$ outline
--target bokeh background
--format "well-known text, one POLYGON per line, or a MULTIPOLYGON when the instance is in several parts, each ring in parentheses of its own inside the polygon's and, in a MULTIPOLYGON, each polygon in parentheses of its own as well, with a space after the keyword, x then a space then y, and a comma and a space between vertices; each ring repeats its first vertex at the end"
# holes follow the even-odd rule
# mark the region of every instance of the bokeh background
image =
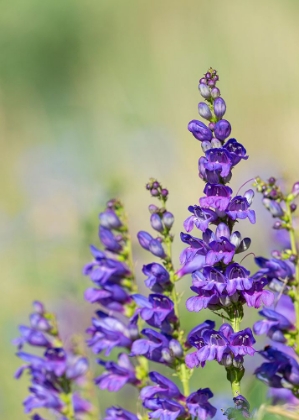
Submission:
MULTIPOLYGON (((58 315, 64 331, 85 331, 93 309, 83 302, 82 294, 90 281, 81 275, 82 267, 89 259, 88 243, 97 243, 97 215, 109 197, 119 196, 129 212, 132 235, 149 227, 147 207, 151 201, 143 187, 150 176, 157 177, 170 191, 169 207, 176 215, 175 259, 183 247, 178 237, 189 204, 197 203, 203 186, 197 175, 197 160, 201 153, 200 145, 185 128, 189 120, 197 117, 198 79, 212 65, 220 74, 219 86, 228 106, 227 117, 233 125, 233 135, 246 146, 251 159, 240 164, 234 172, 233 188, 237 188, 256 175, 280 177, 286 183, 298 180, 299 124, 299 2, 295 0, 210 1, 206 0, 112 0, 14 1, 2 0, 0 19, 0 129, 1 154, 0 177, 0 264, 1 268, 0 319, 1 336, 0 355, 0 419, 27 419, 20 404, 26 394, 27 380, 15 381, 13 375, 20 362, 10 341, 18 335, 17 324, 26 322, 33 298, 42 300, 58 315)), ((246 221, 242 223, 242 232, 253 236, 252 252, 268 255, 275 239, 271 235, 272 220, 261 207, 257 198, 253 207, 259 212, 257 224, 253 227, 246 221)), ((192 380, 193 388, 211 386, 220 404, 231 394, 224 372, 211 364, 204 370, 197 371, 192 380)), ((109 403, 123 404, 130 409, 136 403, 127 388, 116 396, 101 392, 101 411, 109 403)), ((265 395, 265 387, 249 378, 246 383, 246 392, 253 405, 259 406, 265 395)), ((151 258, 134 242, 137 277, 142 284, 141 265, 151 258)), ((206 313, 183 317, 184 326, 189 329, 210 315, 206 313)), ((255 318, 255 311, 249 311, 246 320, 249 325, 255 318)), ((186 277, 181 287, 187 297, 189 281, 186 277)), ((252 267, 252 258, 248 257, 247 264, 252 267)))

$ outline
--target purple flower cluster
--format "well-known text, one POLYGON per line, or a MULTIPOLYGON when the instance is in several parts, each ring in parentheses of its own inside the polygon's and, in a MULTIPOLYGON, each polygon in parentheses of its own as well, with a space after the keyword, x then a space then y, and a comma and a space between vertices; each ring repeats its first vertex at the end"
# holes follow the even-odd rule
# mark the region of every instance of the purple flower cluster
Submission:
POLYGON ((294 397, 299 398, 299 368, 298 359, 299 351, 298 342, 299 332, 298 328, 299 314, 299 307, 298 286, 299 282, 298 259, 298 250, 293 225, 294 213, 297 207, 293 200, 299 195, 298 182, 294 184, 291 192, 286 194, 281 190, 275 178, 271 177, 266 183, 258 178, 256 182, 257 191, 263 193, 263 203, 265 207, 276 220, 273 226, 274 230, 280 230, 282 234, 288 234, 290 239, 285 248, 280 251, 276 250, 272 252, 272 259, 267 259, 262 257, 254 258, 260 269, 255 275, 256 279, 264 277, 269 283, 269 287, 276 292, 275 306, 271 308, 265 308, 259 313, 264 319, 257 321, 254 326, 254 332, 259 335, 265 334, 274 342, 276 347, 268 346, 260 353, 267 361, 255 370, 255 375, 272 389, 271 394, 274 398, 274 403, 281 401, 299 405, 299 400, 294 401, 294 397), (280 389, 285 390, 284 394, 276 392, 280 389))
MULTIPOLYGON (((18 346, 19 350, 16 355, 25 363, 16 371, 15 376, 18 380, 25 371, 30 375, 31 384, 29 389, 30 394, 23 402, 25 413, 29 413, 36 409, 45 408, 51 410, 63 419, 74 418, 78 418, 83 415, 91 413, 93 409, 92 405, 89 401, 82 397, 78 391, 73 391, 74 386, 78 387, 83 386, 86 381, 86 375, 88 371, 88 360, 81 355, 66 351, 64 348, 55 325, 55 317, 51 314, 45 311, 43 304, 37 301, 33 303, 34 311, 30 316, 30 326, 19 326, 21 336, 14 341, 14 344, 18 346), (43 355, 39 356, 22 351, 22 347, 26 344, 44 349, 43 355)), ((31 419, 38 420, 44 420, 36 413, 31 419)))

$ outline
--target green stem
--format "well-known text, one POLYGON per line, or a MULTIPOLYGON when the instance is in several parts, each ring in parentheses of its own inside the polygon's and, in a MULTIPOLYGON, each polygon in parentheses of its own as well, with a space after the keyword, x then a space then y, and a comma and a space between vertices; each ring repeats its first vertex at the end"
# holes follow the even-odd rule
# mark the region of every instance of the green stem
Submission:
POLYGON ((290 204, 286 199, 286 209, 287 209, 286 213, 288 221, 288 229, 290 237, 291 248, 292 254, 296 256, 297 258, 295 269, 295 281, 296 293, 295 293, 293 298, 292 298, 294 305, 296 316, 296 324, 297 336, 297 340, 295 348, 296 353, 299 355, 299 274, 298 257, 298 253, 296 245, 296 240, 295 231, 293 225, 292 213, 291 211, 290 204))
POLYGON ((238 317, 234 317, 236 318, 231 319, 231 323, 234 331, 235 333, 240 331, 240 323, 241 319, 238 317))

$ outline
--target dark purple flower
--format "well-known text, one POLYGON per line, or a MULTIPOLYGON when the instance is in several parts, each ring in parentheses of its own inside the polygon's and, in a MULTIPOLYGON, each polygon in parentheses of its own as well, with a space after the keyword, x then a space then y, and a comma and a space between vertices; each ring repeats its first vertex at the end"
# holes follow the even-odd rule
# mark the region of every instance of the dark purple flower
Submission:
POLYGON ((218 163, 209 163, 209 162, 206 157, 200 157, 198 163, 199 177, 205 181, 206 182, 208 182, 212 184, 217 184, 221 182, 221 175, 222 168, 220 164, 218 163))
POLYGON ((210 404, 207 400, 213 397, 213 394, 208 387, 203 389, 199 389, 195 392, 191 393, 186 400, 186 405, 191 416, 198 419, 204 420, 211 419, 216 415, 217 409, 210 404))
POLYGON ((209 307, 213 307, 213 306, 218 304, 219 302, 219 297, 217 293, 213 290, 206 290, 199 288, 195 286, 191 286, 191 290, 198 294, 196 295, 198 296, 193 296, 187 299, 186 304, 186 308, 191 312, 198 312, 209 307))
POLYGON ((157 372, 149 372, 149 379, 157 385, 151 386, 147 386, 142 389, 140 393, 140 397, 142 401, 156 397, 168 398, 170 399, 175 398, 173 399, 181 398, 182 395, 178 387, 169 379, 157 372))
POLYGON ((218 164, 221 170, 220 175, 224 178, 228 176, 230 172, 232 165, 232 161, 231 161, 229 152, 226 149, 222 148, 212 148, 208 150, 205 152, 207 161, 204 165, 206 170, 213 170, 213 166, 212 165, 218 164))
POLYGON ((225 211, 229 203, 232 192, 232 188, 219 184, 213 184, 207 183, 204 189, 204 193, 206 194, 206 197, 200 197, 200 205, 205 208, 212 207, 217 209, 220 211, 225 211))
POLYGON ((205 124, 200 121, 196 120, 191 120, 188 125, 188 129, 193 135, 197 140, 204 141, 209 141, 213 138, 212 132, 205 124))
POLYGON ((284 316, 276 311, 268 308, 264 308, 264 309, 258 313, 267 319, 257 321, 254 325, 253 329, 256 335, 260 335, 265 334, 274 341, 285 343, 287 339, 284 337, 284 333, 290 330, 295 330, 295 326, 284 316))
POLYGON ((256 350, 252 347, 255 342, 256 342, 250 329, 251 328, 247 328, 243 330, 236 333, 231 334, 228 338, 229 338, 229 347, 235 357, 238 356, 243 356, 249 354, 247 355, 253 356, 256 350))
POLYGON ((250 205, 245 195, 244 197, 241 196, 237 196, 232 199, 228 205, 226 210, 226 214, 228 214, 232 220, 240 219, 244 219, 248 217, 249 221, 254 224, 256 220, 255 214, 254 210, 249 209, 250 205))
POLYGON ((140 314, 141 318, 148 324, 153 327, 160 328, 164 332, 169 332, 173 329, 169 323, 177 321, 174 312, 174 305, 170 298, 161 294, 150 294, 148 298, 138 294, 135 294, 131 296, 135 301, 140 308, 141 306, 140 314))
POLYGON ((119 218, 114 211, 110 209, 106 209, 105 211, 99 214, 100 224, 101 226, 110 230, 111 229, 119 229, 122 225, 122 224, 119 218))
POLYGON ((209 244, 211 248, 206 257, 206 264, 211 265, 212 265, 220 261, 224 261, 224 264, 229 264, 233 258, 234 256, 235 250, 235 246, 231 244, 231 243, 227 238, 223 237, 220 238, 222 239, 218 239, 214 241, 213 241, 209 244))
POLYGON ((246 150, 243 145, 237 142, 236 139, 230 139, 223 145, 223 149, 224 148, 230 152, 231 159, 234 166, 239 163, 241 159, 243 159, 247 160, 249 158, 246 154, 246 150))
POLYGON ((198 289, 209 290, 214 290, 220 295, 226 287, 226 280, 225 276, 221 272, 221 271, 216 268, 212 266, 207 266, 203 268, 202 272, 196 270, 192 275, 192 283, 194 287, 198 289))
POLYGON ((189 206, 188 210, 192 213, 193 213, 193 215, 187 218, 184 223, 184 227, 187 232, 189 232, 193 229, 194 225, 199 229, 204 232, 208 227, 211 223, 215 222, 218 218, 217 214, 212 210, 204 208, 200 208, 202 207, 196 205, 192 206, 189 206))
POLYGON ((132 341, 130 337, 129 330, 121 321, 113 317, 108 316, 108 315, 101 311, 96 311, 99 318, 92 318, 92 326, 87 329, 87 333, 91 334, 91 338, 87 342, 92 349, 94 353, 99 353, 106 349, 105 355, 109 355, 114 347, 121 347, 130 348, 132 341))
POLYGON ((120 390, 125 384, 129 383, 133 384, 137 384, 137 379, 135 375, 135 371, 134 367, 131 363, 129 358, 127 354, 121 353, 118 357, 118 363, 110 361, 106 361, 99 359, 98 363, 105 367, 106 371, 94 380, 100 389, 106 389, 111 392, 116 392, 120 390))
POLYGON ((122 246, 117 239, 109 229, 105 228, 100 225, 99 232, 99 236, 100 240, 107 250, 115 253, 119 253, 122 249, 122 246))
POLYGON ((120 407, 114 406, 107 408, 106 413, 104 419, 105 420, 138 420, 138 417, 134 414, 120 407))
POLYGON ((131 299, 127 292, 119 285, 108 282, 102 286, 102 289, 93 288, 89 288, 86 290, 84 295, 85 299, 91 303, 96 303, 100 304, 110 310, 118 312, 124 312, 124 304, 129 303, 131 299))
POLYGON ((142 338, 137 340, 133 342, 130 355, 133 356, 138 356, 143 355, 148 359, 160 363, 166 363, 163 357, 162 350, 169 348, 169 344, 171 337, 148 328, 141 330, 141 332, 146 338, 142 338))
POLYGON ((178 278, 180 278, 185 275, 193 272, 200 269, 201 268, 205 265, 205 253, 201 252, 195 250, 196 252, 191 248, 186 248, 188 249, 183 250, 181 254, 180 255, 180 261, 182 265, 182 268, 175 273, 177 274, 178 278))
POLYGON ((224 352, 228 350, 229 341, 220 331, 210 330, 205 330, 201 336, 194 334, 190 337, 188 341, 191 345, 197 349, 197 351, 187 355, 185 360, 186 364, 189 368, 204 366, 206 361, 209 361, 217 359, 219 363, 223 356, 224 352))
POLYGON ((229 122, 227 120, 223 119, 221 120, 220 120, 216 123, 214 131, 215 137, 220 140, 223 141, 230 135, 231 131, 231 126, 229 122))
POLYGON ((145 281, 145 285, 150 289, 155 292, 161 293, 164 290, 171 285, 168 271, 161 265, 157 263, 150 263, 152 264, 144 265, 142 271, 148 277, 145 281))
POLYGON ((215 327, 215 322, 210 320, 206 320, 206 321, 193 328, 189 333, 187 337, 187 340, 186 345, 191 346, 192 346, 190 339, 196 338, 198 336, 202 336, 203 332, 207 330, 213 330, 215 327))
POLYGON ((233 263, 228 266, 225 271, 225 275, 227 283, 226 288, 228 295, 231 296, 238 290, 250 290, 253 284, 253 279, 249 277, 251 273, 243 267, 236 263, 233 263))
POLYGON ((255 260, 256 264, 261 268, 254 276, 255 278, 259 278, 266 275, 268 279, 272 279, 276 278, 282 280, 288 279, 292 279, 295 273, 294 264, 290 263, 290 262, 277 259, 276 258, 268 259, 261 257, 256 257, 255 260))
POLYGON ((149 419, 171 420, 175 420, 179 417, 184 415, 185 411, 182 405, 175 401, 159 398, 155 398, 149 399, 144 400, 143 404, 146 409, 153 411, 149 415, 149 419))
POLYGON ((254 280, 253 284, 250 289, 242 291, 242 295, 244 298, 248 306, 258 308, 263 304, 266 306, 270 306, 273 303, 274 299, 274 295, 271 291, 267 290, 264 290, 264 287, 270 282, 265 279, 266 278, 262 278, 258 280, 254 280))

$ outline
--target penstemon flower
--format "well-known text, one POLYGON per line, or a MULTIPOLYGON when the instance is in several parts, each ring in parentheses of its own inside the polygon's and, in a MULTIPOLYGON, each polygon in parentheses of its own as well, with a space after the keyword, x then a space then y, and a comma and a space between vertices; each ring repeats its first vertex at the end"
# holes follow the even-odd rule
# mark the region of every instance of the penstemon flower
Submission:
MULTIPOLYGON (((149 205, 151 231, 141 230, 136 235, 141 248, 153 256, 153 262, 143 265, 144 283, 149 292, 144 295, 139 292, 135 274, 131 242, 125 210, 121 202, 115 199, 109 201, 105 210, 100 213, 98 235, 101 247, 91 246, 92 261, 84 266, 83 273, 91 282, 84 295, 86 301, 95 307, 95 312, 87 331, 86 344, 97 357, 96 362, 102 369, 100 373, 93 375, 93 384, 100 390, 116 392, 125 387, 135 388, 139 394, 135 413, 117 405, 107 408, 102 418, 106 420, 142 420, 146 418, 166 420, 209 420, 218 415, 233 420, 254 418, 262 420, 264 411, 276 414, 297 415, 299 404, 299 261, 294 225, 295 200, 299 194, 299 182, 295 183, 290 193, 284 194, 273 176, 266 182, 256 177, 254 184, 258 192, 263 193, 263 204, 275 220, 274 230, 289 233, 289 240, 283 239, 284 249, 273 251, 271 258, 255 257, 257 271, 252 274, 243 264, 239 254, 246 253, 251 244, 251 239, 242 235, 235 225, 241 221, 256 224, 256 213, 251 207, 254 195, 253 189, 235 193, 229 185, 235 166, 249 159, 245 147, 231 136, 232 126, 226 118, 226 104, 217 85, 219 78, 216 70, 210 68, 200 80, 198 88, 202 99, 198 106, 198 113, 207 123, 194 119, 189 122, 188 130, 200 143, 203 154, 198 161, 198 176, 204 184, 203 193, 196 204, 191 205, 180 238, 186 247, 180 254, 180 268, 173 262, 172 253, 174 215, 167 207, 169 192, 158 180, 151 178, 145 186, 151 197, 158 201, 149 205), (195 368, 204 368, 207 362, 216 362, 224 368, 232 393, 231 407, 215 407, 211 401, 214 395, 204 382, 203 375, 197 389, 190 389, 190 379, 195 368), (273 406, 263 405, 255 415, 241 389, 241 382, 245 372, 245 357, 261 356, 266 360, 255 370, 255 376, 269 386, 273 402, 273 406), (186 310, 196 313, 207 309, 222 319, 221 326, 208 319, 186 332, 181 323, 179 308, 181 297, 176 288, 177 281, 182 281, 190 287, 191 293, 185 302, 186 310), (246 307, 257 308, 262 318, 253 325, 241 325, 246 307), (254 335, 265 335, 275 343, 261 350, 257 349, 254 335), (281 403, 293 404, 283 407, 274 405, 281 403)), ((26 363, 17 370, 16 378, 28 371, 31 380, 30 395, 24 402, 25 413, 46 409, 62 420, 93 420, 99 418, 86 390, 91 388, 91 374, 87 357, 77 348, 67 351, 60 337, 55 316, 45 310, 44 305, 36 301, 30 319, 30 326, 20 325, 20 337, 13 342, 18 346, 17 356, 26 363), (41 356, 22 351, 26 344, 43 350, 41 356)), ((38 412, 31 415, 32 420, 45 420, 38 412)))

